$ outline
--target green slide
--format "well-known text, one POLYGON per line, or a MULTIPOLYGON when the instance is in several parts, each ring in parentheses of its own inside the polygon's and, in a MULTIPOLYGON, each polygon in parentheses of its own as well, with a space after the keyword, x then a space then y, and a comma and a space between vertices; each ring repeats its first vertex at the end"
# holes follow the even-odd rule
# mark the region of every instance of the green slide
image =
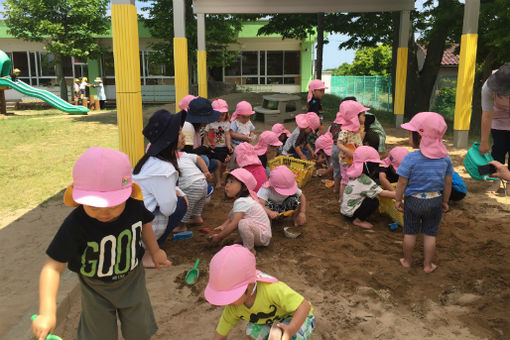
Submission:
POLYGON ((19 80, 14 82, 9 78, 0 78, 0 86, 9 87, 25 95, 38 98, 42 100, 56 108, 67 113, 72 114, 86 114, 90 110, 82 106, 76 106, 67 102, 50 92, 45 90, 35 88, 19 80))

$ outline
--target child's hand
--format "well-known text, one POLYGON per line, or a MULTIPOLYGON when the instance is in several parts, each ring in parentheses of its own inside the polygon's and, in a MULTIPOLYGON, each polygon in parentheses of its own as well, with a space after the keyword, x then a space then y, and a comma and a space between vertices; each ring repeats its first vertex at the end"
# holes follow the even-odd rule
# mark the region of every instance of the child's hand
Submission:
POLYGON ((396 200, 395 203, 395 208, 400 212, 404 212, 403 205, 402 201, 400 200, 396 200))
POLYGON ((233 153, 233 147, 232 149, 231 145, 229 145, 227 146, 228 150, 229 153, 233 153))
POLYGON ((271 219, 275 219, 279 217, 279 213, 275 211, 270 210, 272 211, 270 211, 267 213, 269 218, 271 219))
POLYGON ((291 328, 287 325, 282 323, 280 323, 276 325, 283 330, 283 334, 281 339, 284 340, 290 340, 294 334, 291 334, 291 331, 288 329, 291 328))
POLYGON ((44 315, 40 314, 32 323, 32 329, 34 336, 39 340, 45 340, 48 334, 56 325, 56 317, 55 315, 47 316, 49 315, 44 315))
POLYGON ((444 213, 448 211, 449 207, 448 202, 444 202, 443 200, 442 205, 443 211, 444 213))
POLYGON ((159 249, 153 254, 151 254, 156 269, 167 268, 169 268, 172 264, 172 262, 168 260, 167 255, 165 251, 161 249, 159 249))
POLYGON ((204 175, 206 178, 208 180, 212 179, 212 176, 210 172, 209 171, 205 171, 207 172, 204 172, 204 175))
POLYGON ((219 235, 221 234, 214 234, 209 237, 209 240, 214 244, 218 244, 222 239, 223 238, 219 235))
POLYGON ((299 213, 298 213, 295 219, 294 224, 296 226, 302 225, 306 224, 306 214, 302 212, 301 212, 299 213))

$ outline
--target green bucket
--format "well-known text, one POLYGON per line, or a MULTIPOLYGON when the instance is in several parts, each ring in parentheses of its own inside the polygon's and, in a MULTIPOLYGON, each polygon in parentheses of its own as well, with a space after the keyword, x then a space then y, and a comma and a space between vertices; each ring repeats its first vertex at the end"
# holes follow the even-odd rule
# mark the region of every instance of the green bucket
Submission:
POLYGON ((489 162, 494 160, 492 156, 487 153, 482 156, 479 151, 480 144, 478 142, 474 142, 472 147, 468 150, 463 162, 466 170, 470 175, 473 179, 480 180, 500 180, 497 178, 493 178, 486 175, 480 175, 479 170, 478 172, 478 167, 483 165, 487 165, 489 162))

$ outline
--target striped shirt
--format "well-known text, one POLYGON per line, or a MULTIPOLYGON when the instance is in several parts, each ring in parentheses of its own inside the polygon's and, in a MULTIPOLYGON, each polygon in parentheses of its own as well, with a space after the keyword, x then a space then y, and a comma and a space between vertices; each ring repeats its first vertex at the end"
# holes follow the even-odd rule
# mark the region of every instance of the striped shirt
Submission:
POLYGON ((434 192, 443 191, 444 187, 445 176, 452 176, 453 172, 453 167, 452 162, 449 156, 439 159, 431 159, 426 157, 419 151, 415 151, 407 154, 402 161, 397 172, 398 175, 408 179, 408 183, 404 193, 405 196, 426 192, 434 192))

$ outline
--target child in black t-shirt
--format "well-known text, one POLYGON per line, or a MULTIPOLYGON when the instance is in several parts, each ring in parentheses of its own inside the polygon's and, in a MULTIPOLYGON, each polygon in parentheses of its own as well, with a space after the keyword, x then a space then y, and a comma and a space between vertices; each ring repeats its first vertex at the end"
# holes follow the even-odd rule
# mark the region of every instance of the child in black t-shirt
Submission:
POLYGON ((37 339, 45 339, 47 335, 56 325, 56 297, 60 276, 66 265, 79 276, 82 299, 82 311, 78 329, 77 339, 117 339, 117 314, 118 314, 124 339, 129 340, 149 339, 157 329, 149 297, 145 285, 145 276, 143 267, 140 263, 144 253, 143 242, 150 253, 157 268, 172 266, 165 252, 158 247, 151 224, 154 215, 144 207, 140 187, 132 181, 130 161, 127 155, 115 150, 91 147, 76 162, 73 169, 73 184, 65 191, 64 200, 65 205, 76 207, 64 221, 47 250, 48 258, 41 272, 40 281, 40 299, 39 316, 32 322, 32 330, 37 339))
POLYGON ((309 90, 307 97, 307 112, 315 112, 319 116, 320 120, 320 126, 317 132, 313 132, 307 136, 307 141, 311 146, 313 150, 315 147, 315 142, 318 137, 324 133, 323 116, 323 111, 322 106, 320 102, 324 95, 325 91, 327 88, 322 80, 318 79, 314 79, 308 84, 309 90))

